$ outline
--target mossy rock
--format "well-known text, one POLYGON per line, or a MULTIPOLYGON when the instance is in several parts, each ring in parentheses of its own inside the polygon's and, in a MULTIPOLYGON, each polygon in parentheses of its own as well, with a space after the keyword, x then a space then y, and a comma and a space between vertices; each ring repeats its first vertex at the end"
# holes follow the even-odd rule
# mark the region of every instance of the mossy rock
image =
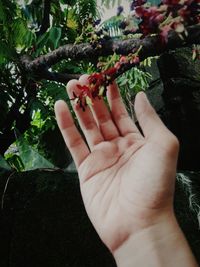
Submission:
MULTIPOLYGON (((0 242, 0 249, 1 253, 0 262, 0 267, 20 267, 24 266, 35 267, 42 267, 46 266, 51 267, 101 267, 116 267, 113 257, 108 250, 100 240, 91 223, 84 208, 80 192, 78 178, 76 173, 65 173, 61 171, 43 170, 36 170, 34 171, 19 173, 14 173, 9 179, 6 189, 6 193, 3 198, 3 205, 1 211, 0 227, 1 231, 0 242)), ((198 205, 200 205, 200 173, 182 173, 179 177, 176 188, 175 201, 175 208, 178 220, 192 248, 195 255, 200 263, 200 234, 197 216, 198 210, 198 205), (193 202, 191 202, 191 196, 193 196, 193 202)), ((0 179, 1 196, 2 196, 8 176, 3 175, 0 179)))
POLYGON ((35 171, 19 173, 12 176, 8 184, 3 203, 3 210, 1 210, 1 230, 3 235, 0 239, 0 251, 4 253, 0 258, 0 267, 19 267, 23 266, 36 267, 42 267, 46 266, 51 267, 90 267, 115 266, 114 260, 107 249, 102 243, 89 220, 84 208, 79 188, 79 183, 77 175, 72 173, 66 175, 63 171, 40 170, 35 171))

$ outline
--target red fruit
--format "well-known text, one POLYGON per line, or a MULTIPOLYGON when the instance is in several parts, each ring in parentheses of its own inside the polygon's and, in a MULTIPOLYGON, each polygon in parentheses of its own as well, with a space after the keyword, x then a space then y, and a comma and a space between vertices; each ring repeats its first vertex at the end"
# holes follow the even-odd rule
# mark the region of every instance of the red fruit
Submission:
POLYGON ((132 61, 133 61, 134 64, 139 64, 140 62, 140 60, 138 56, 135 56, 132 61))
POLYGON ((109 68, 108 70, 104 71, 104 75, 105 74, 109 76, 113 76, 112 75, 116 74, 117 70, 115 67, 111 67, 113 68, 109 68))
POLYGON ((88 79, 90 84, 95 84, 100 81, 103 80, 103 75, 100 73, 92 73, 94 74, 90 75, 88 79))
POLYGON ((126 63, 127 62, 127 58, 125 56, 121 56, 120 61, 122 63, 126 63))
POLYGON ((190 9, 189 11, 185 6, 178 11, 179 16, 184 17, 182 18, 187 19, 190 15, 191 11, 190 13, 190 9))

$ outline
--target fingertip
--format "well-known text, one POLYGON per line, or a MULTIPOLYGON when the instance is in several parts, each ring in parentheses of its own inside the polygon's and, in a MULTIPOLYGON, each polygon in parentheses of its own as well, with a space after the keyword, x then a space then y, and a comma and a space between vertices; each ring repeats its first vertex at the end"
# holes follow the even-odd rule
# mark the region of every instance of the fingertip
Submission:
POLYGON ((149 101, 145 92, 143 91, 139 91, 141 92, 138 92, 135 98, 135 105, 134 103, 135 108, 135 112, 137 113, 144 112, 147 106, 151 106, 150 102, 149 101))
POLYGON ((72 124, 72 117, 70 111, 66 102, 62 100, 57 100, 54 106, 55 108, 55 113, 57 122, 59 127, 61 131, 66 128, 68 126, 72 124))
POLYGON ((58 109, 64 105, 66 105, 65 101, 63 100, 57 100, 54 105, 54 108, 55 110, 58 109))
POLYGON ((148 99, 146 93, 143 91, 141 91, 137 93, 136 96, 135 101, 138 101, 138 99, 142 101, 148 101, 148 99))
POLYGON ((72 92, 72 91, 77 89, 77 84, 78 86, 79 81, 75 79, 71 80, 67 83, 66 89, 68 94, 72 92))
POLYGON ((59 108, 60 102, 62 100, 57 100, 54 104, 54 111, 55 111, 59 108))
POLYGON ((89 84, 89 79, 90 75, 86 74, 84 74, 79 78, 79 82, 83 85, 89 84))
POLYGON ((151 104, 147 97, 146 93, 145 93, 141 91, 136 95, 135 102, 135 111, 137 119, 143 132, 145 137, 157 138, 157 137, 162 135, 164 136, 165 131, 166 133, 166 128, 153 106, 151 104))
POLYGON ((54 107, 55 113, 57 118, 62 114, 68 112, 68 107, 65 101, 63 100, 59 100, 55 102, 54 107))

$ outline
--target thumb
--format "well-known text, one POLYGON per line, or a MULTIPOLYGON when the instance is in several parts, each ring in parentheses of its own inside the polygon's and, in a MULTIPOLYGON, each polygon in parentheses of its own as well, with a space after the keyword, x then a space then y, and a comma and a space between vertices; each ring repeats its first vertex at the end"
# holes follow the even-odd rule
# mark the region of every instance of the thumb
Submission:
POLYGON ((144 92, 140 92, 136 95, 135 104, 135 113, 141 128, 145 137, 148 138, 152 138, 157 136, 165 138, 166 133, 167 134, 171 134, 159 117, 147 98, 146 94, 144 92))

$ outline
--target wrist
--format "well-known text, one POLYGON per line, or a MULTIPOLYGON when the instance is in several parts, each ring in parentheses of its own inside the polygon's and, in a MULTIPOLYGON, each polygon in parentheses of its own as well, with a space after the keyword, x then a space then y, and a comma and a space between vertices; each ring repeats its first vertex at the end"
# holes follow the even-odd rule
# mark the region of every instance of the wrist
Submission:
POLYGON ((160 220, 158 224, 155 224, 148 227, 135 234, 131 235, 118 249, 113 252, 113 255, 116 261, 118 267, 147 267, 161 267, 159 266, 166 267, 179 266, 186 267, 196 267, 198 266, 181 230, 173 213, 160 220))

